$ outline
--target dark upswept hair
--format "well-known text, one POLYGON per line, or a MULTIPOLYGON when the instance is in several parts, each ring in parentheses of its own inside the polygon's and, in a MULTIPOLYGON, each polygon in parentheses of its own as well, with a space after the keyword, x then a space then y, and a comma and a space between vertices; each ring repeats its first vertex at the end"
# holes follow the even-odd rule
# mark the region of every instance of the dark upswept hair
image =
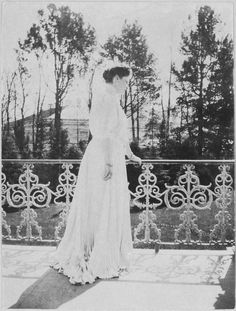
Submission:
POLYGON ((120 77, 118 78, 122 78, 130 75, 131 71, 130 68, 126 67, 117 67, 119 66, 108 69, 103 72, 103 78, 104 78, 106 83, 110 83, 112 82, 114 77, 117 75, 120 77))

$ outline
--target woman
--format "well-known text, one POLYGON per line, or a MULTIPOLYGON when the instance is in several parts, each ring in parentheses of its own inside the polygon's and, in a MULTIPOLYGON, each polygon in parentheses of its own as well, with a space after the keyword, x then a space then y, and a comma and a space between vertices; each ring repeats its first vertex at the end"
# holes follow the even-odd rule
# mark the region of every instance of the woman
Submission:
POLYGON ((125 159, 125 155, 131 160, 141 165, 141 159, 133 154, 129 146, 126 117, 120 105, 120 99, 128 84, 131 71, 128 67, 120 66, 104 69, 102 82, 98 84, 100 89, 99 94, 94 98, 90 114, 89 124, 92 135, 92 139, 88 145, 81 163, 77 181, 64 235, 57 249, 52 267, 58 270, 69 277, 69 281, 73 284, 78 283, 82 284, 94 282, 96 278, 104 279, 118 277, 121 271, 128 269, 130 255, 132 251, 132 243, 129 206, 130 197, 128 187, 125 159))

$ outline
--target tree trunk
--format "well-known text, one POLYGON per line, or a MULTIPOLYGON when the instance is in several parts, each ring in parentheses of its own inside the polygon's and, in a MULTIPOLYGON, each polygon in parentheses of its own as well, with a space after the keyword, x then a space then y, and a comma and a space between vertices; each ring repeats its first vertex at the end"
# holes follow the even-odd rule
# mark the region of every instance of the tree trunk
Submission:
POLYGON ((11 134, 10 133, 10 117, 9 110, 12 97, 12 88, 14 80, 16 76, 16 75, 15 71, 14 74, 12 76, 10 82, 7 77, 7 98, 6 109, 7 125, 7 135, 11 134))
POLYGON ((164 147, 166 147, 167 140, 166 137, 166 120, 164 107, 163 100, 163 94, 161 95, 161 99, 162 115, 162 123, 164 128, 162 130, 163 134, 164 138, 163 136, 164 143, 164 147))
POLYGON ((35 136, 36 136, 35 133, 35 122, 36 124, 36 128, 37 126, 37 117, 36 119, 36 123, 35 120, 35 114, 33 114, 32 130, 32 138, 33 154, 34 158, 35 156, 36 147, 35 136))
POLYGON ((181 138, 181 132, 183 124, 183 107, 181 104, 180 109, 180 130, 178 132, 178 141, 180 145, 182 141, 181 138))
POLYGON ((198 113, 198 155, 201 156, 202 156, 203 146, 203 101, 201 97, 199 98, 198 113))
POLYGON ((91 78, 89 81, 89 93, 88 106, 90 112, 92 106, 93 92, 93 82, 95 71, 96 70, 93 70, 91 78))
POLYGON ((130 88, 130 95, 131 103, 130 107, 131 111, 131 116, 132 132, 132 140, 135 141, 135 123, 134 116, 134 112, 132 93, 131 86, 130 88))
POLYGON ((55 99, 55 117, 54 121, 55 137, 55 141, 54 148, 55 156, 59 158, 61 157, 61 144, 60 140, 61 122, 61 104, 59 99, 58 92, 56 92, 55 99))
POLYGON ((170 139, 169 138, 170 128, 170 118, 171 96, 171 88, 172 72, 172 61, 171 59, 170 68, 169 78, 168 89, 168 99, 167 114, 166 131, 166 140, 170 139))
POLYGON ((131 103, 131 115, 132 129, 132 138, 134 142, 135 140, 135 125, 134 114, 133 103, 131 103))
POLYGON ((137 94, 137 118, 136 122, 137 128, 137 140, 139 144, 140 136, 140 132, 139 134, 140 130, 140 121, 139 123, 140 119, 139 121, 140 117, 140 110, 139 105, 140 105, 139 101, 139 97, 137 94))
POLYGON ((154 135, 154 109, 152 106, 152 149, 153 151, 153 147, 154 135))
POLYGON ((201 71, 200 76, 200 84, 199 97, 197 105, 197 109, 198 125, 198 139, 197 137, 198 145, 198 155, 201 156, 202 156, 203 146, 204 142, 203 141, 203 74, 201 71))
POLYGON ((127 90, 125 90, 124 99, 124 109, 125 115, 127 112, 127 101, 128 99, 127 90))
POLYGON ((4 103, 2 102, 1 117, 1 122, 2 136, 4 133, 3 134, 4 131, 4 112, 3 107, 4 103))
POLYGON ((8 95, 7 105, 6 106, 6 110, 7 124, 7 136, 9 136, 10 132, 10 121, 9 110, 10 102, 9 97, 8 95))

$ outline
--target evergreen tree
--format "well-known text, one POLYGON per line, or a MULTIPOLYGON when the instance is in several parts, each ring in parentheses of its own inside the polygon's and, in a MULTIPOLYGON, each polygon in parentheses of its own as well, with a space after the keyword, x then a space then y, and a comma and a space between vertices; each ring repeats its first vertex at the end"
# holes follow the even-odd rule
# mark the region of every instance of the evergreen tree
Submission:
POLYGON ((66 158, 67 152, 68 154, 69 142, 68 134, 67 130, 62 128, 61 125, 61 121, 60 124, 60 135, 59 139, 60 143, 58 147, 57 142, 57 141, 55 133, 55 128, 53 122, 52 122, 50 131, 49 142, 49 146, 48 157, 53 159, 62 158, 66 158))
POLYGON ((161 141, 160 140, 160 131, 161 123, 157 112, 153 106, 150 113, 148 122, 145 125, 145 136, 144 134, 145 139, 148 139, 148 147, 150 147, 151 152, 151 156, 155 156, 157 155, 157 151, 159 151, 156 144, 157 140, 161 141))
POLYGON ((230 137, 232 138, 231 130, 233 102, 232 83, 232 70, 233 66, 232 55, 232 42, 226 38, 223 42, 216 38, 216 26, 219 22, 213 10, 208 6, 202 6, 197 13, 197 26, 189 32, 182 33, 181 53, 186 57, 182 64, 181 69, 177 70, 173 64, 173 69, 176 79, 176 87, 180 94, 177 99, 177 103, 180 108, 181 117, 180 115, 181 123, 179 129, 182 135, 182 139, 190 141, 190 145, 196 145, 198 157, 206 156, 209 157, 219 157, 220 155, 214 147, 217 146, 218 151, 225 149, 224 154, 229 152, 230 137), (219 141, 217 133, 221 137, 219 141), (226 126, 226 131, 223 130, 226 126))
POLYGON ((148 122, 145 125, 145 137, 151 140, 151 146, 154 147, 154 143, 155 139, 159 138, 160 127, 160 123, 159 118, 157 112, 153 106, 151 110, 148 122))
POLYGON ((18 158, 19 154, 19 150, 15 142, 15 138, 11 135, 4 135, 3 133, 2 138, 2 158, 5 159, 9 159, 13 158, 14 159, 18 158))
POLYGON ((218 158, 233 158, 234 126, 234 105, 233 82, 233 41, 227 35, 223 40, 218 42, 218 47, 215 64, 215 69, 211 77, 206 94, 208 104, 206 108, 208 117, 207 122, 209 131, 207 132, 206 136, 208 143, 208 149, 209 156, 214 156, 218 158))
POLYGON ((43 111, 41 107, 41 110, 37 112, 33 126, 33 128, 32 130, 34 134, 33 141, 33 157, 36 158, 44 158, 45 152, 45 147, 47 132, 47 123, 45 119, 44 120, 43 111))

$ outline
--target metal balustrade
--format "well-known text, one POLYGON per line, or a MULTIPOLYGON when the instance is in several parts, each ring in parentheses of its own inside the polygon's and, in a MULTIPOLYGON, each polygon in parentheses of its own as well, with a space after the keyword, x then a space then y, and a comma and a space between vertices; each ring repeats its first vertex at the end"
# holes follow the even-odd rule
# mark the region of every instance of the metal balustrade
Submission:
MULTIPOLYGON (((209 238, 207 244, 217 244, 230 245, 235 241, 227 239, 227 230, 234 231, 232 216, 229 211, 229 207, 233 204, 234 197, 232 172, 233 160, 164 160, 143 160, 142 170, 138 177, 134 190, 130 192, 133 205, 140 209, 139 218, 140 222, 133 228, 133 240, 134 244, 162 243, 162 226, 171 226, 175 228, 172 241, 176 244, 202 244, 204 232, 199 227, 197 211, 211 210, 213 201, 216 207, 215 222, 210 230, 209 238), (160 165, 177 165, 181 165, 183 172, 177 176, 174 184, 165 183, 159 184, 158 176, 153 173, 154 167, 160 165), (202 185, 196 171, 195 164, 200 165, 218 164, 218 173, 214 178, 214 184, 202 185), (160 213, 165 210, 179 212, 179 222, 175 226, 170 223, 158 225, 157 218, 155 211, 161 207, 160 213)), ((54 229, 54 237, 46 241, 58 242, 62 236, 74 191, 77 177, 72 171, 74 165, 79 165, 81 160, 22 160, 8 159, 2 161, 3 165, 1 176, 2 204, 21 210, 21 221, 16 227, 16 235, 12 236, 12 226, 7 223, 6 211, 2 208, 2 233, 3 240, 18 241, 43 241, 43 230, 38 219, 37 209, 48 208, 53 204, 60 208, 59 217, 54 229), (50 180, 46 183, 42 183, 34 171, 35 165, 53 165, 59 165, 62 171, 57 177, 57 185, 53 191, 50 180), (20 165, 23 170, 19 174, 17 182, 13 183, 8 182, 4 169, 4 165, 20 165)), ((127 160, 127 165, 131 163, 127 160)))

